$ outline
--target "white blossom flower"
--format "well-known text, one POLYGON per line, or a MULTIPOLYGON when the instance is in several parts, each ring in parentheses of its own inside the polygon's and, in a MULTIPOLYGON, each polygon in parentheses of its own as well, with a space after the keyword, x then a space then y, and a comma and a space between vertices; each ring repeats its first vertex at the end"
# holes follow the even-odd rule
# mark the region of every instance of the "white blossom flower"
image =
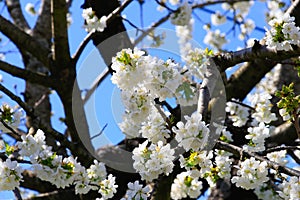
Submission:
POLYGON ((128 188, 128 190, 126 192, 125 197, 120 200, 147 200, 147 199, 150 195, 150 193, 151 189, 149 185, 148 185, 144 187, 143 186, 142 184, 139 184, 139 181, 135 181, 134 183, 130 182, 127 184, 128 188))
POLYGON ((185 120, 186 118, 186 122, 185 124, 181 121, 177 123, 176 127, 173 127, 172 131, 176 134, 175 138, 179 144, 179 146, 184 147, 185 151, 189 151, 191 149, 195 151, 201 150, 200 149, 204 146, 209 133, 209 130, 207 126, 203 120, 202 122, 202 115, 197 112, 194 112, 190 117, 188 116, 184 116, 185 120))
POLYGON ((17 162, 18 161, 10 161, 12 160, 8 158, 3 162, 4 161, 0 160, 0 191, 7 190, 13 190, 20 185, 20 180, 21 182, 23 177, 22 174, 21 174, 23 170, 17 162))
POLYGON ((197 170, 193 170, 191 171, 183 172, 177 175, 172 185, 171 186, 171 198, 175 200, 176 200, 188 197, 195 198, 197 198, 201 193, 202 186, 202 182, 199 180, 200 176, 199 172, 197 170))
POLYGON ((213 25, 220 25, 225 23, 226 21, 226 16, 221 14, 218 10, 217 12, 211 15, 211 21, 213 25))
POLYGON ((232 177, 231 181, 236 184, 237 187, 241 187, 248 190, 256 188, 263 184, 265 182, 269 180, 268 176, 268 171, 267 162, 264 161, 262 162, 255 160, 256 159, 252 157, 249 159, 244 160, 246 161, 241 162, 239 170, 237 172, 237 176, 232 177))

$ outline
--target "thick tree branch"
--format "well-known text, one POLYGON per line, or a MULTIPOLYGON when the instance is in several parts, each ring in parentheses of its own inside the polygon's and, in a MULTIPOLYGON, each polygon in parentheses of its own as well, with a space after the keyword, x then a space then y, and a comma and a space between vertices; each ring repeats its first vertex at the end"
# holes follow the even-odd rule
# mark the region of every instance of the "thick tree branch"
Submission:
POLYGON ((277 51, 272 49, 266 48, 268 47, 264 45, 260 45, 257 41, 253 47, 243 49, 238 51, 221 54, 213 57, 214 62, 220 67, 220 71, 223 72, 228 68, 240 63, 244 62, 253 61, 257 59, 260 59, 264 61, 270 61, 274 62, 279 61, 298 56, 300 55, 300 48, 296 48, 295 50, 285 51, 277 51))
POLYGON ((9 13, 17 27, 24 31, 28 33, 30 30, 30 28, 26 20, 23 15, 19 0, 6 0, 5 2, 7 6, 8 10, 9 13))
MULTIPOLYGON (((77 50, 73 56, 72 57, 73 62, 76 64, 81 54, 88 43, 92 38, 94 33, 92 32, 90 32, 84 39, 79 46, 77 50)), ((117 8, 107 16, 107 22, 106 20, 107 25, 108 25, 130 4, 133 0, 126 0, 122 5, 117 8)))
POLYGON ((41 10, 39 11, 39 15, 36 23, 34 28, 33 29, 33 34, 34 36, 37 35, 40 37, 42 36, 44 40, 48 41, 47 42, 46 46, 49 46, 52 35, 51 32, 51 4, 50 0, 42 0, 41 3, 41 10))
POLYGON ((44 75, 32 72, 28 70, 22 69, 18 67, 5 62, 0 60, 0 70, 4 71, 4 72, 8 73, 13 76, 24 79, 25 80, 30 82, 35 83, 46 86, 47 87, 52 87, 56 84, 51 77, 44 75))
POLYGON ((227 151, 232 153, 236 156, 238 157, 242 156, 249 157, 253 157, 258 160, 261 161, 266 161, 270 167, 277 170, 277 169, 281 172, 291 176, 300 176, 300 172, 298 171, 285 166, 280 165, 265 158, 255 153, 248 152, 239 147, 222 141, 218 141, 215 147, 219 149, 227 151))
POLYGON ((26 170, 22 173, 23 177, 23 181, 20 182, 21 187, 22 187, 34 190, 40 192, 47 192, 52 191, 57 189, 56 186, 53 185, 49 182, 43 181, 36 177, 36 176, 33 172, 26 170))
POLYGON ((54 59, 56 64, 53 70, 54 71, 61 72, 61 69, 65 69, 69 67, 70 57, 67 28, 67 19, 66 21, 67 10, 66 1, 64 0, 51 0, 51 4, 52 24, 52 35, 54 39, 54 48, 53 61, 54 59))
POLYGON ((50 49, 45 48, 45 47, 32 37, 19 29, 14 25, 6 19, 4 17, 0 16, 0 31, 5 35, 21 49, 21 50, 26 51, 30 53, 39 60, 46 66, 49 67, 50 63, 50 57, 51 53, 50 49))

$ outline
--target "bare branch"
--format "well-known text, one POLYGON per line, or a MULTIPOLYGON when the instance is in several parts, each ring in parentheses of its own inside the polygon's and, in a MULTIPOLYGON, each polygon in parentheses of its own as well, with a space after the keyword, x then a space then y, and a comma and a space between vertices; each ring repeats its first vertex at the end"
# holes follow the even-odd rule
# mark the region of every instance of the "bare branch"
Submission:
POLYGON ((50 0, 42 0, 41 3, 41 9, 40 9, 38 18, 34 28, 33 29, 33 36, 38 35, 40 39, 41 35, 43 38, 44 39, 48 41, 49 44, 52 36, 51 31, 51 5, 50 0))
POLYGON ((72 57, 72 61, 75 65, 77 63, 80 57, 80 56, 85 48, 86 46, 92 38, 93 34, 93 32, 90 32, 84 39, 80 44, 74 55, 72 57))
POLYGON ((19 0, 6 0, 5 2, 7 6, 8 10, 8 11, 14 22, 16 26, 22 30, 24 30, 27 34, 30 30, 30 28, 26 20, 23 15, 19 0))
POLYGON ((54 87, 56 83, 55 83, 51 77, 44 75, 32 72, 28 70, 19 68, 20 67, 15 66, 0 60, 0 70, 4 71, 4 72, 8 73, 13 76, 24 79, 25 80, 33 83, 37 83, 41 85, 43 85, 47 87, 54 87))
POLYGON ((51 4, 52 24, 52 35, 54 39, 54 51, 53 58, 58 65, 55 66, 55 71, 61 71, 61 69, 64 69, 69 67, 70 58, 69 45, 67 29, 67 21, 66 17, 67 13, 66 1, 64 0, 51 0, 51 4))
POLYGON ((257 41, 253 47, 243 49, 238 51, 226 53, 213 57, 213 59, 218 66, 220 66, 220 71, 222 72, 226 70, 228 68, 240 63, 244 62, 253 61, 257 59, 262 59, 260 60, 271 62, 271 61, 275 63, 277 61, 284 60, 290 58, 295 57, 300 55, 300 48, 296 48, 295 50, 285 51, 279 51, 277 52, 276 50, 267 48, 268 47, 264 45, 260 45, 257 41))
POLYGON ((104 79, 110 74, 109 71, 108 67, 107 69, 106 67, 103 72, 98 76, 92 85, 92 86, 87 92, 83 100, 84 105, 89 99, 95 91, 99 86, 104 79))
POLYGON ((28 51, 30 53, 39 60, 46 66, 49 67, 50 65, 50 59, 51 51, 45 47, 32 37, 24 32, 22 31, 6 19, 4 17, 0 16, 0 31, 5 35, 20 48, 20 49, 24 51, 28 51))

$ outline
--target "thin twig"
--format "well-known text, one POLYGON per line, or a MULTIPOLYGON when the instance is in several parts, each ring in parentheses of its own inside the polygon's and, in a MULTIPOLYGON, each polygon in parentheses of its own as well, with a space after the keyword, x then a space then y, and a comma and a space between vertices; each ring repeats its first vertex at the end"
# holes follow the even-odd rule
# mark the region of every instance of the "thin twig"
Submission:
POLYGON ((72 56, 72 60, 75 65, 78 62, 79 58, 86 46, 92 38, 92 36, 94 32, 89 32, 84 39, 80 44, 74 55, 72 56))
POLYGON ((217 141, 215 148, 216 146, 216 148, 224 150, 230 152, 239 157, 240 156, 242 155, 246 157, 253 157, 258 160, 261 161, 265 161, 267 162, 269 166, 286 174, 292 176, 296 176, 300 177, 300 171, 298 171, 288 167, 280 165, 277 163, 271 161, 255 153, 249 152, 246 151, 239 147, 232 144, 227 143, 222 141, 217 141))
POLYGON ((13 191, 14 194, 17 200, 22 200, 22 197, 20 191, 18 187, 16 187, 13 191))
POLYGON ((270 148, 264 151, 265 154, 277 151, 286 150, 300 150, 300 147, 294 146, 278 146, 276 147, 270 148))
POLYGON ((90 140, 92 140, 99 136, 103 134, 104 131, 108 124, 105 124, 104 126, 99 133, 91 137, 90 140))
POLYGON ((92 86, 87 92, 83 100, 84 105, 89 99, 101 83, 110 73, 109 70, 109 68, 105 68, 102 73, 98 76, 92 85, 92 86))

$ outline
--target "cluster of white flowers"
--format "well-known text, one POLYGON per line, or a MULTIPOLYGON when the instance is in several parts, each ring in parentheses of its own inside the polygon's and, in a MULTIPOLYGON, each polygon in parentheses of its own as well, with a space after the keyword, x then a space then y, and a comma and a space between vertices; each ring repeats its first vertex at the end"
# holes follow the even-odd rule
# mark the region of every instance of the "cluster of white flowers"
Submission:
MULTIPOLYGON (((223 150, 217 150, 216 148, 215 153, 215 161, 214 163, 216 167, 215 166, 214 171, 211 172, 212 176, 209 177, 214 178, 217 174, 218 178, 226 179, 230 179, 231 175, 231 165, 233 161, 230 157, 232 154, 223 150)), ((216 180, 212 180, 213 184, 212 182, 210 185, 214 185, 216 180)))
POLYGON ((282 151, 278 151, 272 152, 267 154, 267 158, 271 161, 275 162, 283 166, 287 164, 288 162, 288 160, 286 158, 286 152, 287 154, 286 150, 280 150, 282 151))
POLYGON ((183 172, 177 175, 171 187, 171 198, 175 200, 177 200, 188 197, 193 198, 197 198, 201 193, 202 186, 202 182, 199 180, 200 176, 199 172, 196 170, 190 170, 192 171, 183 172))
POLYGON ((147 119, 147 121, 142 123, 142 126, 140 131, 142 135, 142 137, 146 138, 150 141, 154 143, 161 141, 164 143, 166 142, 166 139, 170 137, 170 130, 166 128, 166 123, 162 116, 161 115, 157 110, 155 107, 150 114, 147 119))
MULTIPOLYGON (((112 67, 115 71, 111 79, 113 83, 117 85, 121 89, 123 102, 127 111, 123 117, 123 122, 119 124, 122 131, 130 138, 137 137, 141 132, 141 122, 149 123, 147 118, 151 112, 155 109, 153 99, 158 98, 160 102, 170 98, 174 98, 177 94, 183 81, 183 75, 180 74, 180 66, 171 60, 164 61, 155 57, 149 55, 145 56, 145 52, 138 50, 136 47, 134 50, 128 49, 124 49, 113 58, 112 63, 112 67)), ((151 134, 145 132, 144 135, 154 137, 153 129, 151 134)), ((158 142, 159 138, 152 138, 158 142)), ((168 136, 165 133, 161 138, 168 136)), ((152 126, 152 128, 156 128, 152 126)))
POLYGON ((232 177, 231 181, 236 184, 237 187, 241 187, 248 190, 256 188, 260 186, 265 182, 269 180, 268 176, 268 171, 267 162, 264 161, 262 162, 255 160, 256 159, 252 157, 249 159, 247 159, 241 163, 237 172, 237 176, 232 177))
POLYGON ((249 114, 249 109, 237 103, 233 102, 227 102, 226 105, 225 111, 229 113, 230 114, 229 119, 231 119, 233 121, 233 125, 239 127, 241 127, 245 125, 248 120, 249 114))
POLYGON ((148 139, 146 141, 133 150, 133 157, 134 162, 133 166, 136 170, 141 176, 143 180, 150 181, 157 178, 161 174, 169 175, 173 170, 173 165, 174 167, 173 160, 175 159, 174 154, 175 153, 174 149, 171 149, 170 144, 163 145, 163 141, 159 141, 156 145, 152 143, 149 147, 147 147, 148 143, 148 139))
POLYGON ((214 48, 218 49, 222 49, 222 46, 228 42, 225 36, 225 33, 220 33, 222 32, 218 29, 214 31, 212 31, 210 27, 206 25, 203 28, 208 32, 204 38, 203 42, 208 45, 209 45, 214 48))
POLYGON ((138 50, 136 47, 134 50, 128 49, 124 49, 120 52, 116 54, 118 55, 112 59, 112 68, 116 71, 113 75, 111 79, 113 83, 117 85, 122 91, 126 91, 142 86, 146 88, 152 98, 159 98, 160 101, 173 97, 176 90, 182 81, 182 76, 179 71, 179 65, 171 60, 164 61, 155 57, 149 56, 144 56, 145 52, 138 50))
POLYGON ((177 37, 179 38, 178 41, 179 46, 180 50, 180 55, 182 60, 185 61, 186 61, 186 57, 188 54, 192 49, 192 45, 190 41, 192 38, 192 33, 194 21, 192 18, 189 23, 183 26, 176 26, 175 28, 177 37))
POLYGON ((148 117, 150 112, 155 109, 152 105, 151 100, 149 96, 149 94, 145 87, 141 87, 133 90, 132 91, 128 90, 125 92, 121 93, 123 104, 124 105, 126 110, 123 116, 123 120, 122 122, 118 124, 123 133, 129 138, 139 137, 140 133, 141 123, 148 117))
POLYGON ((199 175, 200 176, 198 177, 205 178, 210 186, 211 187, 215 187, 218 179, 230 179, 231 175, 231 168, 232 160, 230 157, 232 154, 222 150, 215 150, 213 154, 213 151, 195 151, 191 153, 190 154, 187 158, 184 158, 181 154, 179 159, 181 167, 181 168, 185 168, 187 171, 194 170, 198 171, 199 175), (210 161, 213 157, 215 158, 215 162, 210 161))
POLYGON ((7 190, 13 190, 20 185, 20 181, 21 181, 23 177, 21 173, 23 171, 17 161, 12 161, 12 160, 8 158, 4 161, 3 162, 0 158, 0 191, 7 190))
POLYGON ((171 14, 170 19, 171 23, 175 25, 182 26, 188 25, 190 21, 191 17, 192 9, 191 5, 186 1, 179 7, 178 11, 175 12, 171 14))
POLYGON ((127 184, 128 188, 128 190, 126 192, 125 197, 120 200, 148 200, 146 199, 150 196, 149 192, 150 194, 151 189, 149 185, 148 185, 144 187, 143 186, 142 184, 139 184, 139 181, 135 181, 134 183, 130 182, 127 184))
POLYGON ((254 93, 253 95, 249 95, 249 99, 252 105, 255 109, 255 111, 251 116, 258 122, 271 123, 269 122, 277 120, 275 113, 271 113, 272 106, 273 106, 270 100, 272 97, 271 95, 265 92, 260 92, 262 93, 254 93))
POLYGON ((184 168, 189 171, 189 170, 194 169, 200 167, 200 173, 203 177, 207 172, 211 172, 210 171, 213 166, 213 164, 211 160, 213 157, 213 152, 211 151, 195 151, 191 153, 190 153, 189 157, 185 158, 184 158, 181 154, 179 159, 181 168, 184 168))
POLYGON ((268 11, 266 14, 266 20, 269 21, 277 17, 278 16, 282 16, 284 13, 282 9, 282 2, 280 1, 266 1, 267 5, 268 11))
POLYGON ((266 42, 266 45, 270 48, 278 50, 283 50, 287 51, 292 50, 292 45, 300 46, 300 28, 296 26, 294 20, 296 19, 288 14, 283 14, 285 15, 276 16, 278 17, 273 19, 267 23, 271 26, 271 30, 267 30, 265 38, 266 42))
POLYGON ((34 136, 32 136, 32 133, 22 136, 22 141, 17 143, 17 147, 20 149, 19 154, 23 157, 29 157, 36 174, 42 180, 48 181, 55 185, 59 188, 64 188, 69 186, 73 184, 75 185, 75 192, 81 194, 85 194, 92 190, 97 190, 102 195, 102 199, 106 199, 111 198, 116 191, 117 186, 115 183, 115 178, 111 174, 107 176, 106 168, 105 168, 104 164, 99 162, 95 160, 93 165, 92 165, 87 169, 81 165, 72 157, 63 158, 63 157, 51 151, 51 147, 47 146, 45 143, 45 136, 43 131, 38 130, 34 136))
POLYGON ((270 136, 270 131, 269 127, 265 127, 267 126, 262 122, 260 122, 258 126, 254 127, 249 127, 247 130, 249 134, 248 134, 244 137, 249 140, 250 140, 248 144, 243 146, 243 149, 250 152, 257 152, 264 151, 265 149, 265 144, 264 146, 265 138, 266 138, 270 136))
MULTIPOLYGON (((7 104, 2 104, 1 108, 0 109, 0 117, 4 122, 5 123, 10 127, 14 129, 16 129, 19 127, 21 120, 21 119, 23 116, 23 110, 18 107, 13 108, 11 107, 7 104)), ((10 130, 6 127, 5 127, 3 123, 0 123, 0 130, 3 132, 10 132, 10 130)))
POLYGON ((279 188, 283 191, 280 191, 278 192, 281 198, 283 198, 285 200, 296 200, 300 199, 300 178, 295 176, 291 176, 289 180, 284 180, 282 184, 279 185, 279 188))
POLYGON ((199 49, 200 48, 196 48, 192 50, 188 52, 188 53, 185 57, 185 61, 188 69, 190 73, 191 74, 195 77, 199 79, 203 79, 207 70, 207 66, 205 63, 206 59, 205 52, 206 54, 205 50, 199 49))
POLYGON ((86 21, 86 25, 84 25, 84 29, 85 28, 87 32, 93 32, 97 31, 102 32, 106 27, 106 23, 107 17, 105 16, 103 16, 99 19, 96 15, 92 8, 86 8, 88 9, 83 9, 82 16, 85 20, 86 21))
POLYGON ((172 131, 176 134, 175 138, 179 144, 179 146, 184 148, 186 152, 187 151, 192 150, 197 151, 204 147, 205 144, 209 133, 209 130, 207 126, 203 120, 202 122, 202 116, 199 112, 195 112, 190 116, 184 116, 186 122, 185 124, 181 121, 177 123, 176 127, 173 127, 172 131))
POLYGON ((282 200, 278 194, 279 193, 276 193, 272 187, 271 189, 271 186, 265 183, 264 184, 257 188, 255 188, 254 192, 258 198, 258 199, 265 200, 282 200))

